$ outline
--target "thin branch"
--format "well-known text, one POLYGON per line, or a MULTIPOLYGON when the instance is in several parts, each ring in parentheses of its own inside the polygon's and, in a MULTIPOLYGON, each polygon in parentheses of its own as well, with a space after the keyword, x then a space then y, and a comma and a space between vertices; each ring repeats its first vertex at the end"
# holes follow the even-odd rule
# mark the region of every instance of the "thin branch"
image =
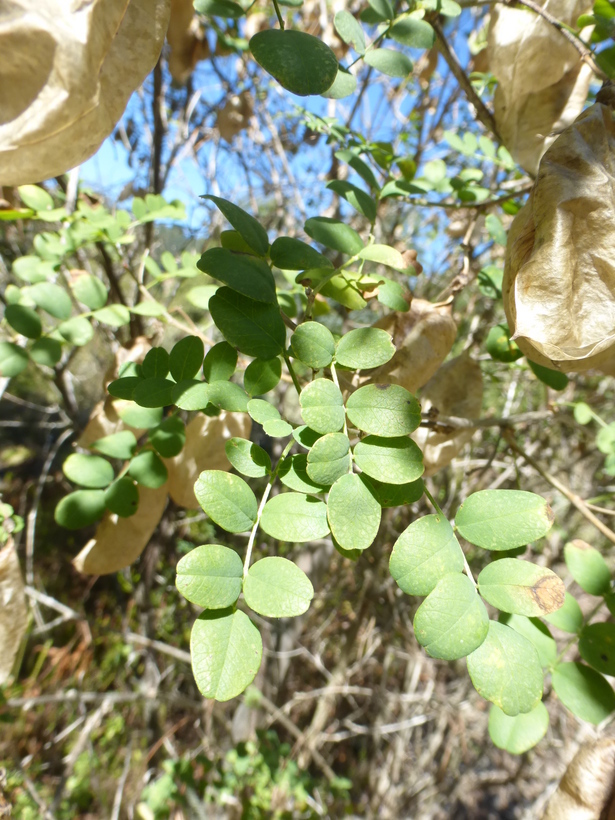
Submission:
POLYGON ((494 136, 499 143, 503 142, 498 130, 493 116, 476 92, 457 57, 450 47, 445 37, 438 19, 436 15, 430 16, 429 20, 435 31, 436 35, 438 48, 454 76, 465 93, 469 101, 475 107, 477 117, 494 136))
POLYGON ((475 419, 448 416, 432 415, 428 412, 423 414, 421 426, 429 428, 438 433, 449 434, 457 430, 480 429, 492 427, 511 428, 521 424, 544 420, 548 418, 554 418, 554 413, 548 409, 541 411, 533 411, 512 416, 496 418, 490 417, 475 419))

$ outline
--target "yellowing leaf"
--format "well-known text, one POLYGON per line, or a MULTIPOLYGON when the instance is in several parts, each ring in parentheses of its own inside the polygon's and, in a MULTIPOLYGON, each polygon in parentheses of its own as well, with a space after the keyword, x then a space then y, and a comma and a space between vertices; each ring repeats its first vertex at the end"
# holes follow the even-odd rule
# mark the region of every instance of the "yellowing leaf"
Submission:
POLYGON ((199 505, 194 493, 193 485, 203 470, 231 470, 231 465, 225 453, 226 442, 233 437, 249 438, 252 423, 250 417, 243 413, 223 413, 216 417, 209 417, 202 414, 197 415, 186 427, 186 441, 183 449, 175 458, 163 459, 168 471, 168 492, 173 501, 180 506, 190 509, 198 509, 199 505))
POLYGON ((502 291, 509 327, 520 348, 533 362, 555 370, 578 372, 596 368, 608 374, 615 374, 615 236, 612 227, 615 216, 615 179, 611 160, 615 150, 614 93, 608 88, 598 94, 597 101, 559 136, 543 157, 538 178, 528 202, 517 215, 510 229, 502 291))
POLYGON ((0 685, 4 684, 10 675, 19 647, 27 626, 27 608, 25 599, 24 586, 18 559, 12 540, 0 551, 0 685))
POLYGON ((166 484, 156 489, 139 487, 139 507, 135 514, 127 518, 120 518, 108 511, 98 526, 94 538, 89 541, 73 561, 75 568, 84 574, 97 575, 113 573, 130 565, 139 557, 149 542, 161 519, 167 502, 168 486, 166 484))

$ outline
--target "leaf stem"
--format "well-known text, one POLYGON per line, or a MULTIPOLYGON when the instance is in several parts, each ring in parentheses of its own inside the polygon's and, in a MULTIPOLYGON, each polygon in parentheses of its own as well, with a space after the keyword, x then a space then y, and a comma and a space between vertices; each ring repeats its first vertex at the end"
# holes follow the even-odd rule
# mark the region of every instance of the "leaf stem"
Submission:
POLYGON ((288 370, 298 394, 300 394, 302 390, 301 386, 299 382, 293 367, 288 354, 284 352, 283 356, 288 370))
POLYGON ((273 0, 273 3, 278 20, 282 31, 285 29, 284 21, 279 7, 278 0, 273 0))
MULTIPOLYGON (((446 518, 446 517, 439 505, 429 491, 425 485, 424 487, 424 493, 438 514, 446 518)), ((478 589, 477 585, 463 549, 461 550, 463 557, 464 565, 466 574, 474 586, 477 591, 478 589)))
POLYGON ((294 444, 294 439, 291 439, 283 451, 274 469, 271 474, 269 481, 261 499, 257 513, 256 519, 251 530, 244 561, 243 578, 246 578, 249 570, 254 543, 264 508, 276 478, 280 465, 294 444))

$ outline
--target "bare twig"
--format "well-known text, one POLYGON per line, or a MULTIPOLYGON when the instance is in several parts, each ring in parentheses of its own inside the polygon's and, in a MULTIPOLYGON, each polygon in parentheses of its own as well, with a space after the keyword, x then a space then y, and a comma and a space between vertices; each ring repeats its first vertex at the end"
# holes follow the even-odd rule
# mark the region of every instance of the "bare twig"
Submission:
POLYGON ((111 820, 119 820, 123 793, 129 772, 132 756, 132 739, 131 739, 126 750, 123 770, 115 794, 111 817, 111 820))

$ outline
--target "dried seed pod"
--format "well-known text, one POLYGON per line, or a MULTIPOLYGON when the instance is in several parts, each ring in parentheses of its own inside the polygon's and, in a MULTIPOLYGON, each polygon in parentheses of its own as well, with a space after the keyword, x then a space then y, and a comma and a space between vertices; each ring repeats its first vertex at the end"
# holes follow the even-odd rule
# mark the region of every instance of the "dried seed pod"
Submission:
MULTIPOLYGON (((492 12, 490 21, 487 53, 490 71, 497 77, 498 83, 494 98, 494 114, 498 129, 507 147, 516 161, 532 174, 536 172, 540 158, 559 132, 573 121, 581 111, 586 99, 592 74, 590 67, 581 60, 578 52, 551 23, 533 12, 497 4, 492 12)), ((549 13, 566 25, 574 27, 579 16, 591 10, 592 3, 587 0, 542 0, 541 5, 546 7, 549 13)))
MULTIPOLYGON (((469 419, 480 418, 483 395, 483 381, 480 366, 465 353, 441 366, 421 391, 421 404, 423 412, 432 410, 436 419, 438 415, 469 419)), ((426 428, 419 428, 412 436, 422 449, 426 476, 432 475, 449 464, 472 438, 474 429, 458 429, 446 433, 434 432, 426 428)))
POLYGON ((167 41, 170 47, 168 66, 172 77, 177 83, 184 84, 188 79, 198 61, 206 59, 209 55, 209 48, 205 35, 205 31, 194 11, 194 6, 192 0, 171 0, 171 13, 167 35, 167 41))
POLYGON ((216 122, 216 126, 222 138, 230 142, 236 134, 248 127, 250 118, 253 112, 253 101, 249 92, 245 91, 240 94, 229 97, 224 106, 220 110, 217 115, 216 122))
POLYGON ((12 539, 0 551, 0 685, 4 684, 10 675, 20 644, 27 627, 27 609, 23 581, 20 567, 12 539))
POLYGON ((615 96, 611 87, 606 87, 600 94, 597 102, 580 115, 575 122, 561 134, 542 159, 537 180, 527 203, 516 216, 509 233, 503 284, 503 301, 510 330, 522 351, 536 363, 567 372, 583 372, 593 367, 611 375, 615 374, 615 235, 612 227, 615 220, 615 125, 612 106, 615 96))
POLYGON ((559 785, 546 807, 542 820, 613 820, 615 816, 615 801, 613 797, 613 784, 615 777, 615 740, 610 737, 583 744, 567 768, 559 785))

